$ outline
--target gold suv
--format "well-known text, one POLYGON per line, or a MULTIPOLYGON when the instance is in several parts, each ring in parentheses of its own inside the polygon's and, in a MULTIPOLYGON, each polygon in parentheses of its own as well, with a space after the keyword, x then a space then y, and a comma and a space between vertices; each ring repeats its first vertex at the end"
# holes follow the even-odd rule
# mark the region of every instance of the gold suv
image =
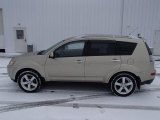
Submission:
POLYGON ((38 90, 42 86, 44 82, 49 81, 57 81, 92 82, 100 82, 109 84, 110 89, 115 95, 122 96, 127 96, 133 93, 137 87, 139 90, 141 85, 146 84, 150 84, 155 77, 156 71, 155 73, 154 64, 151 52, 144 40, 139 38, 135 38, 127 36, 99 35, 85 35, 87 36, 75 37, 69 38, 58 43, 49 48, 49 49, 34 53, 30 53, 19 56, 12 58, 8 66, 8 72, 11 79, 18 83, 19 87, 26 92, 34 92, 38 90))

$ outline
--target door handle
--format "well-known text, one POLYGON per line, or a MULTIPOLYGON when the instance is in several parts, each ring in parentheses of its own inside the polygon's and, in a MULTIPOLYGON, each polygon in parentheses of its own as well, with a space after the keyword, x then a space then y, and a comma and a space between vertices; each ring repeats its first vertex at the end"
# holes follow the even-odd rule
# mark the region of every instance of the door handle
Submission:
POLYGON ((112 59, 112 62, 120 62, 120 60, 118 59, 112 59))
POLYGON ((83 63, 85 61, 81 60, 76 60, 77 63, 83 63))

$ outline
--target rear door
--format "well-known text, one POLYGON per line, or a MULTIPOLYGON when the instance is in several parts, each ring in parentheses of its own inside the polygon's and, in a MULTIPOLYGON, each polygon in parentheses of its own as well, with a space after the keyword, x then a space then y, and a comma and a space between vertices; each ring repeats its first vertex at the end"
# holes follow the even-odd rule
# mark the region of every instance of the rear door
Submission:
POLYGON ((116 41, 112 40, 89 40, 87 44, 86 60, 85 65, 85 80, 88 81, 103 81, 107 77, 113 73, 119 70, 121 62, 120 56, 118 55, 116 55, 116 41))

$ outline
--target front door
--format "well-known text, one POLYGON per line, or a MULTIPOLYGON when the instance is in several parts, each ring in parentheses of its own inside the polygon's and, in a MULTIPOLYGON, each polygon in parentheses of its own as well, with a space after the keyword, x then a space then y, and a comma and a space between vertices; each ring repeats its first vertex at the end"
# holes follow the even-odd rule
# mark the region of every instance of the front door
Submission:
POLYGON ((14 27, 15 41, 15 51, 21 53, 26 53, 27 52, 27 48, 26 33, 26 28, 24 27, 16 27, 15 29, 14 27))
POLYGON ((83 41, 78 41, 74 42, 66 43, 67 44, 63 45, 54 51, 54 58, 48 58, 45 67, 46 75, 48 80, 61 80, 76 81, 80 81, 84 80, 84 69, 85 57, 83 56, 84 52, 84 48, 85 42, 83 41))

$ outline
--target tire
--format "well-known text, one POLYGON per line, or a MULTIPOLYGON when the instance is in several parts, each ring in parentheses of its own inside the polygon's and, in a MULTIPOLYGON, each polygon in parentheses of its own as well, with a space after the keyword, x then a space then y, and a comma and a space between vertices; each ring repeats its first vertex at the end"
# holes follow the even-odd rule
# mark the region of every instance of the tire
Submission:
POLYGON ((118 96, 125 97, 130 95, 135 91, 136 87, 136 82, 135 78, 131 75, 126 73, 122 73, 117 75, 112 79, 111 86, 111 90, 114 94, 118 96))
POLYGON ((28 93, 36 92, 36 91, 40 89, 41 85, 41 80, 37 73, 33 71, 25 71, 23 72, 19 75, 17 80, 18 82, 19 87, 24 91, 28 93))

